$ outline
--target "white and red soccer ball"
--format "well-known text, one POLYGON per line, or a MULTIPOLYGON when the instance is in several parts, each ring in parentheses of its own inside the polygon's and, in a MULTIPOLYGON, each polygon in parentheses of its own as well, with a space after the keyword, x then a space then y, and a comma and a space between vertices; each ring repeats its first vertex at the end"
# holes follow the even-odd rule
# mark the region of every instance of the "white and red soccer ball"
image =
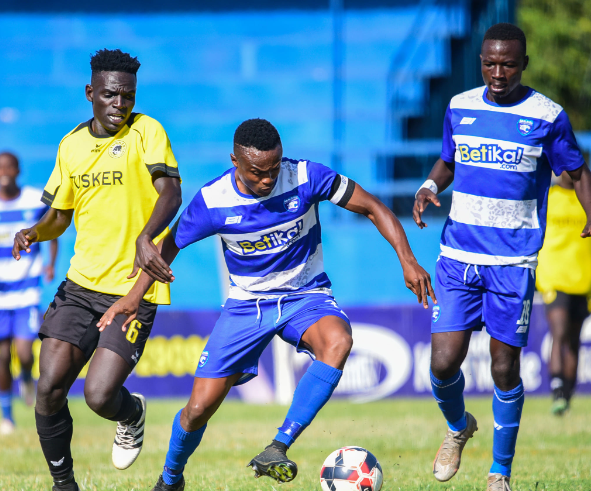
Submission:
POLYGON ((320 474, 320 478, 321 486, 323 491, 378 491, 382 488, 383 476, 381 467, 375 456, 370 452, 364 448, 352 446, 348 446, 337 450, 330 454, 326 459, 322 467, 320 474))

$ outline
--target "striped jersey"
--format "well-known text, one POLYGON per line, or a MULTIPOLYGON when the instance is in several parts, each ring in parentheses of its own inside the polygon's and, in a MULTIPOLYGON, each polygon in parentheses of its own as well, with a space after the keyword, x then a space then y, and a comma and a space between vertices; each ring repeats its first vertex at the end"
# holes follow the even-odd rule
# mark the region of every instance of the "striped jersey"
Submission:
POLYGON ((535 268, 537 264, 537 254, 542 246, 545 234, 547 202, 552 171, 559 176, 564 171, 575 170, 585 163, 572 130, 568 117, 562 107, 543 95, 530 88, 522 100, 512 105, 500 105, 487 100, 485 86, 462 93, 452 98, 446 113, 441 158, 447 162, 455 162, 454 188, 450 213, 443 230, 441 240, 441 254, 464 263, 480 265, 514 265, 535 268))
POLYGON ((30 246, 31 254, 23 253, 18 263, 12 256, 12 251, 15 233, 29 227, 38 221, 49 208, 40 201, 42 191, 25 185, 21 190, 20 195, 15 199, 6 201, 0 199, 0 310, 10 310, 33 306, 37 306, 40 302, 40 288, 43 271, 43 261, 40 251, 39 243, 34 243, 30 246))
POLYGON ((304 160, 298 161, 284 158, 274 187, 269 196, 259 197, 241 193, 237 187, 234 167, 202 187, 182 214, 173 229, 176 245, 181 249, 208 236, 217 235, 221 237, 224 256, 230 275, 229 297, 242 300, 299 293, 330 292, 331 283, 324 270, 318 203, 325 200, 344 206, 352 194, 355 183, 323 165, 304 160))

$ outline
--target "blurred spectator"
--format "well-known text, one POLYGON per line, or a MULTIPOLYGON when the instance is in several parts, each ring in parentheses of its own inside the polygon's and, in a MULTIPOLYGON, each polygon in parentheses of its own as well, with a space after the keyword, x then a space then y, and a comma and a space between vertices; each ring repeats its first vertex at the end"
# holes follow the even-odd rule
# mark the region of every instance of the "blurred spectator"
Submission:
MULTIPOLYGON (((28 405, 32 405, 35 397, 35 387, 31 372, 34 360, 32 349, 33 342, 36 338, 40 323, 39 311, 41 278, 43 274, 43 263, 38 243, 31 245, 31 254, 25 254, 19 263, 12 258, 12 249, 15 232, 34 224, 49 208, 40 201, 42 191, 28 186, 19 187, 16 180, 20 170, 18 158, 9 152, 0 153, 0 404, 3 418, 0 422, 0 434, 11 434, 14 429, 12 410, 11 345, 14 340, 16 353, 21 363, 21 394, 28 405)), ((57 239, 50 242, 50 262, 45 268, 45 279, 50 282, 54 276, 54 268, 58 247, 57 239)))
POLYGON ((546 237, 544 245, 539 254, 539 265, 537 269, 537 288, 542 293, 546 308, 546 312, 553 340, 549 367, 553 397, 552 412, 556 415, 562 415, 568 409, 576 384, 581 330, 583 322, 588 315, 588 296, 591 291, 591 241, 581 238, 580 234, 586 223, 586 215, 576 196, 571 178, 565 171, 556 181, 549 191, 546 237))

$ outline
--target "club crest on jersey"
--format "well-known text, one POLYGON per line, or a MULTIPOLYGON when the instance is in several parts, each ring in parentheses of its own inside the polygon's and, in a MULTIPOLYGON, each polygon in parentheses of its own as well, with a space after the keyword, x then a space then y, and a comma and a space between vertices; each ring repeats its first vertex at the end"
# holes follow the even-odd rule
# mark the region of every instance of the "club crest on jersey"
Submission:
POLYGON ((299 239, 303 226, 303 220, 298 220, 296 224, 288 230, 271 232, 264 235, 258 239, 253 241, 247 240, 236 242, 241 249, 243 254, 246 255, 252 254, 258 251, 265 251, 288 246, 290 245, 299 239))
POLYGON ((201 355, 198 363, 198 367, 201 368, 207 363, 209 356, 209 355, 208 351, 203 351, 201 355))
POLYGON ((534 122, 530 119, 520 118, 517 124, 519 133, 523 136, 526 136, 530 134, 533 128, 534 122))
POLYGON ((292 196, 294 197, 286 198, 284 201, 284 205, 286 210, 293 213, 297 212, 300 206, 300 200, 299 196, 292 196))
POLYGON ((126 145, 125 141, 121 140, 116 140, 109 146, 108 151, 108 153, 110 157, 115 158, 119 158, 123 156, 125 154, 127 145, 126 145))
POLYGON ((440 306, 435 306, 433 307, 432 316, 432 320, 434 323, 438 321, 440 317, 440 306))

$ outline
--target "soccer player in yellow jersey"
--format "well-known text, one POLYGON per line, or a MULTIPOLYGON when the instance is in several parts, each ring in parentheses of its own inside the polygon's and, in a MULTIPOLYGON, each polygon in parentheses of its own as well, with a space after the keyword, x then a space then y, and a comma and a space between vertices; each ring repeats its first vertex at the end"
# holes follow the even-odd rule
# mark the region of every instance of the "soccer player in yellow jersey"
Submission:
POLYGON ((73 429, 67 401, 68 392, 75 379, 94 353, 85 382, 84 392, 88 407, 104 418, 118 422, 113 451, 113 464, 120 469, 128 468, 139 455, 143 441, 146 407, 145 398, 139 394, 130 394, 123 384, 141 356, 154 321, 157 304, 169 304, 169 286, 159 272, 169 270, 153 244, 167 233, 167 227, 181 205, 181 194, 178 167, 165 131, 157 121, 145 115, 132 112, 135 102, 138 59, 120 51, 104 49, 91 56, 92 82, 86 86, 86 97, 92 104, 93 118, 78 126, 64 137, 59 146, 55 168, 44 190, 42 201, 51 207, 37 224, 16 234, 12 256, 19 260, 23 250, 29 253, 32 243, 51 240, 61 235, 74 219, 77 232, 74 255, 66 279, 60 286, 46 313, 39 334, 42 341, 36 411, 36 423, 41 445, 54 482, 53 491, 77 491, 70 447, 73 429), (157 280, 143 298, 137 320, 125 333, 119 328, 100 333, 96 324, 107 309, 134 285, 139 268, 157 280))
POLYGON ((542 292, 553 342, 549 366, 553 396, 552 412, 557 415, 562 415, 568 408, 576 383, 581 328, 584 320, 589 315, 587 298, 591 291, 591 242, 582 238, 580 234, 587 221, 585 213, 576 196, 572 180, 565 171, 559 178, 557 184, 550 188, 548 200, 547 228, 544 245, 539 254, 539 262, 536 281, 538 290, 542 292))

